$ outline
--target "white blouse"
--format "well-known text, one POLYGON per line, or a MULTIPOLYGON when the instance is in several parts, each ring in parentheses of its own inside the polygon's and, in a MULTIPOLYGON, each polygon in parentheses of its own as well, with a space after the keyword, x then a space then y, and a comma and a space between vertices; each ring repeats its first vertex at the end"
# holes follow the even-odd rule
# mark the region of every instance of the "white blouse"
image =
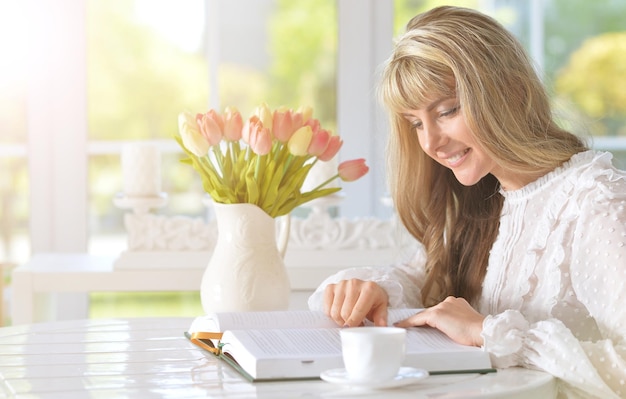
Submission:
MULTIPOLYGON (((484 347, 490 353, 494 367, 522 366, 546 371, 560 379, 559 396, 571 398, 626 398, 626 172, 612 167, 610 153, 587 151, 575 155, 561 167, 518 190, 501 192, 505 199, 498 236, 492 248, 478 309, 486 318, 483 324, 484 347)), ((375 281, 386 290, 392 307, 422 307, 420 289, 424 276, 425 255, 422 248, 407 264, 376 268, 355 268, 342 271, 324 281, 308 301, 311 309, 322 309, 323 287, 344 279, 355 278, 375 281)))

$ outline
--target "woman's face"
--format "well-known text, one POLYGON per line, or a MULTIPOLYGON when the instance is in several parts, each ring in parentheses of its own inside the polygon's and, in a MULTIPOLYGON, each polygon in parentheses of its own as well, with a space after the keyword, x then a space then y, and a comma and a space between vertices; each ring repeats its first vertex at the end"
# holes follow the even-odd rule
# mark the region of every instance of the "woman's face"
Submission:
POLYGON ((436 99, 424 108, 416 110, 406 110, 402 115, 408 120, 417 136, 423 151, 435 161, 452 170, 455 176, 460 183, 466 186, 474 185, 489 173, 493 174, 504 188, 509 190, 521 187, 527 183, 520 180, 519 176, 511 176, 504 173, 496 164, 478 145, 466 124, 463 116, 459 101, 456 97, 436 99))

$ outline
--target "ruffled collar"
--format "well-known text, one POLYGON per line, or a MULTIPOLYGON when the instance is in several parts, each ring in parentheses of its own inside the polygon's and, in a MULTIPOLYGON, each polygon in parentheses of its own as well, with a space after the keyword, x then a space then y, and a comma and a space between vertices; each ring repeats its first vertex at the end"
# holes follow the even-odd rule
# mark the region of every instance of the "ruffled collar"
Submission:
POLYGON ((508 190, 500 189, 500 194, 508 201, 516 201, 523 200, 535 194, 549 186, 554 181, 563 179, 566 175, 582 168, 587 168, 591 165, 599 161, 606 166, 611 166, 612 153, 592 150, 588 150, 573 155, 570 159, 552 171, 519 189, 513 190, 508 190))

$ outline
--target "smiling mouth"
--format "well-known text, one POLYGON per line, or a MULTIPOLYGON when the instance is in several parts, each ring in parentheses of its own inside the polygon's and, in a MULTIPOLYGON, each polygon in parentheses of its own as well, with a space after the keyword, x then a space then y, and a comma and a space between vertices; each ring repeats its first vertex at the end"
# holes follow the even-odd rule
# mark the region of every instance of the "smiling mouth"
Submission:
POLYGON ((446 159, 446 160, 449 164, 453 165, 456 163, 467 154, 470 150, 468 147, 467 149, 461 152, 446 159))

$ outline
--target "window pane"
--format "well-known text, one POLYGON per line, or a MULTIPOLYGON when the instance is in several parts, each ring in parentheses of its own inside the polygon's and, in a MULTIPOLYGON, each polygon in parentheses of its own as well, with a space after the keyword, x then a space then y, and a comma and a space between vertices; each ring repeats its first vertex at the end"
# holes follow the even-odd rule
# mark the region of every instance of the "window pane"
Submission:
POLYGON ((207 102, 208 79, 205 60, 202 55, 203 0, 167 1, 150 1, 146 0, 124 1, 90 0, 88 4, 88 110, 89 138, 99 140, 127 140, 132 139, 171 138, 173 130, 177 127, 176 116, 180 110, 202 108, 207 102))
POLYGON ((26 261, 30 254, 30 241, 28 235, 28 217, 29 213, 27 164, 26 157, 26 97, 27 89, 26 78, 27 62, 26 8, 24 2, 0 2, 0 75, 0 265, 15 265, 26 261))
POLYGON ((595 148, 612 151, 622 169, 626 164, 626 21, 623 17, 626 13, 626 3, 622 1, 600 0, 591 2, 583 1, 550 0, 545 2, 545 69, 548 81, 554 83, 554 91, 561 107, 565 109, 565 121, 571 129, 583 136, 592 135, 596 138, 593 142, 595 148))
POLYGON ((336 124, 336 70, 337 28, 336 5, 334 0, 309 0, 296 2, 289 0, 230 0, 217 2, 219 9, 220 64, 219 69, 220 101, 222 106, 235 106, 247 117, 259 103, 265 102, 273 108, 283 105, 294 108, 304 105, 313 106, 315 115, 323 125, 333 129, 336 124))

